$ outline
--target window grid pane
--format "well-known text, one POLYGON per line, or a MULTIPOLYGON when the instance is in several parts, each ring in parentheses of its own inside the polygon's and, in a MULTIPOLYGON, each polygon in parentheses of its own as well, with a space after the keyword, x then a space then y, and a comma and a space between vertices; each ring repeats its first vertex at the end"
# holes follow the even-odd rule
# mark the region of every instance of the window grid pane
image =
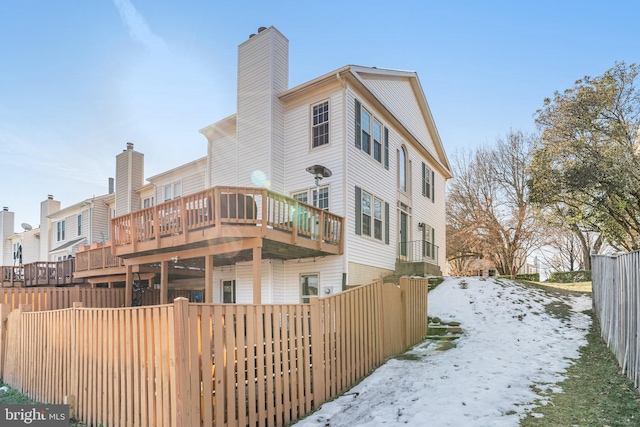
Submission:
POLYGON ((312 119, 313 123, 312 130, 312 149, 329 143, 329 113, 328 102, 323 102, 323 103, 313 106, 313 117, 312 119))

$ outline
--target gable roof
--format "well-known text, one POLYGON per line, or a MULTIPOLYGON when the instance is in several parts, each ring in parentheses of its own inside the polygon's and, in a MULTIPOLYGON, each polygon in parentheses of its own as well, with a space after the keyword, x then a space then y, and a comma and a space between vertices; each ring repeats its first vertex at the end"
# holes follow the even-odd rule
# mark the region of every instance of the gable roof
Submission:
POLYGON ((306 94, 322 86, 339 83, 345 86, 349 84, 359 92, 366 96, 368 101, 375 103, 376 107, 386 112, 391 121, 417 146, 423 149, 425 155, 435 163, 446 178, 453 178, 451 167, 420 82, 416 72, 408 71, 348 65, 338 69, 283 92, 278 97, 285 102, 306 94), (393 108, 385 97, 384 93, 375 85, 375 80, 400 80, 408 82, 422 119, 426 125, 430 137, 433 143, 434 150, 417 134, 416 129, 404 120, 398 110, 393 108))

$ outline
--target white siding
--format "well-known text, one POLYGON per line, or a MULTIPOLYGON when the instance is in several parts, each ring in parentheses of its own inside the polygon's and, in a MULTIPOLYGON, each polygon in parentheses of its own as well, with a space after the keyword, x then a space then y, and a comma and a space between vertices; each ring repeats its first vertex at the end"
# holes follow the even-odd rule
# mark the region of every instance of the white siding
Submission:
POLYGON ((236 134, 221 134, 217 133, 209 143, 208 154, 210 159, 211 168, 209 172, 211 187, 219 185, 229 185, 234 186, 238 185, 238 165, 239 159, 236 138, 236 134))
MULTIPOLYGON (((236 301, 240 304, 253 304, 253 267, 252 262, 244 262, 236 264, 236 301)), ((262 286, 262 304, 268 304, 273 303, 272 296, 272 286, 271 265, 269 260, 263 260, 261 264, 262 286)))
MULTIPOLYGON (((347 154, 347 167, 348 171, 346 199, 347 203, 346 222, 346 234, 349 262, 395 270, 397 238, 397 181, 396 152, 402 142, 395 131, 389 125, 380 112, 364 102, 362 97, 358 97, 364 107, 389 130, 389 170, 370 156, 355 146, 355 126, 354 105, 355 95, 349 90, 347 100, 347 124, 346 128, 347 154), (389 227, 390 241, 389 245, 384 243, 384 230, 382 241, 366 236, 356 234, 355 225, 355 190, 356 186, 389 204, 389 227)), ((355 284, 348 278, 348 284, 355 284)))
POLYGON ((99 242, 110 239, 110 209, 105 203, 95 203, 91 211, 91 233, 87 237, 92 239, 87 243, 99 242))
MULTIPOLYGON (((344 103, 342 90, 335 93, 321 94, 311 99, 309 103, 297 106, 288 110, 285 115, 285 125, 286 143, 285 158, 286 172, 284 193, 289 196, 294 192, 315 187, 314 177, 306 171, 307 167, 318 164, 329 168, 332 172, 332 176, 321 181, 321 186, 328 185, 330 194, 330 212, 340 215, 344 215, 344 193, 343 189, 344 173, 343 149, 344 145, 343 117, 344 103), (313 105, 325 100, 329 100, 330 124, 330 144, 311 150, 311 109, 313 105)), ((310 198, 309 203, 313 203, 310 198)))
POLYGON ((364 76, 367 85, 370 89, 385 105, 390 111, 409 131, 412 135, 416 137, 425 148, 435 155, 436 151, 432 138, 429 132, 417 100, 408 79, 378 79, 368 76, 364 76))
POLYGON ((288 40, 274 28, 268 28, 240 45, 238 51, 238 88, 237 133, 240 144, 238 155, 241 160, 238 164, 238 185, 268 186, 281 193, 283 186, 283 108, 277 95, 288 88, 288 40), (256 179, 262 173, 266 181, 256 179))
POLYGON ((282 301, 274 301, 277 303, 296 304, 301 302, 301 288, 300 279, 303 274, 319 274, 319 296, 327 296, 326 290, 329 289, 329 294, 340 292, 342 289, 342 277, 344 270, 344 260, 343 256, 332 256, 318 259, 310 258, 295 260, 288 260, 284 262, 284 284, 285 290, 282 301))

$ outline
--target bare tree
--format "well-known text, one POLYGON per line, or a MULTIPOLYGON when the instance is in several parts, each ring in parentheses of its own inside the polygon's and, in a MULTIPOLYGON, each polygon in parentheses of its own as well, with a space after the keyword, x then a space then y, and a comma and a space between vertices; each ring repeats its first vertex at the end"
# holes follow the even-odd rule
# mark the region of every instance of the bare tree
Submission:
MULTIPOLYGON (((479 148, 472 152, 464 152, 454 158, 453 166, 456 176, 449 187, 448 200, 449 229, 453 231, 448 235, 448 248, 455 238, 461 240, 463 236, 470 257, 479 255, 493 263, 500 274, 507 274, 513 277, 526 262, 528 255, 543 244, 544 235, 539 233, 539 221, 529 201, 527 165, 533 138, 518 131, 512 131, 503 139, 499 139, 494 147, 479 148)), ((453 244, 447 255, 448 260, 453 260, 462 255, 452 250, 461 246, 453 244)))

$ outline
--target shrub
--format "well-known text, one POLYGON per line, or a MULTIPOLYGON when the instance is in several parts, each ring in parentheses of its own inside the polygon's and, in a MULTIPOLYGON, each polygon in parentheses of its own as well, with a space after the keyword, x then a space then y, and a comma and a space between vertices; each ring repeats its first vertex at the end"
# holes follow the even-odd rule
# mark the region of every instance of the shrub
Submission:
POLYGON ((566 283, 583 282, 587 282, 592 280, 591 275, 591 271, 580 270, 582 271, 553 272, 549 275, 549 281, 553 283, 566 283))
MULTIPOLYGON (((517 280, 522 280, 539 282, 540 281, 540 277, 539 273, 534 273, 532 274, 519 274, 515 276, 516 281, 517 280)), ((511 276, 507 275, 502 275, 498 277, 500 278, 509 279, 511 278, 511 276)))

